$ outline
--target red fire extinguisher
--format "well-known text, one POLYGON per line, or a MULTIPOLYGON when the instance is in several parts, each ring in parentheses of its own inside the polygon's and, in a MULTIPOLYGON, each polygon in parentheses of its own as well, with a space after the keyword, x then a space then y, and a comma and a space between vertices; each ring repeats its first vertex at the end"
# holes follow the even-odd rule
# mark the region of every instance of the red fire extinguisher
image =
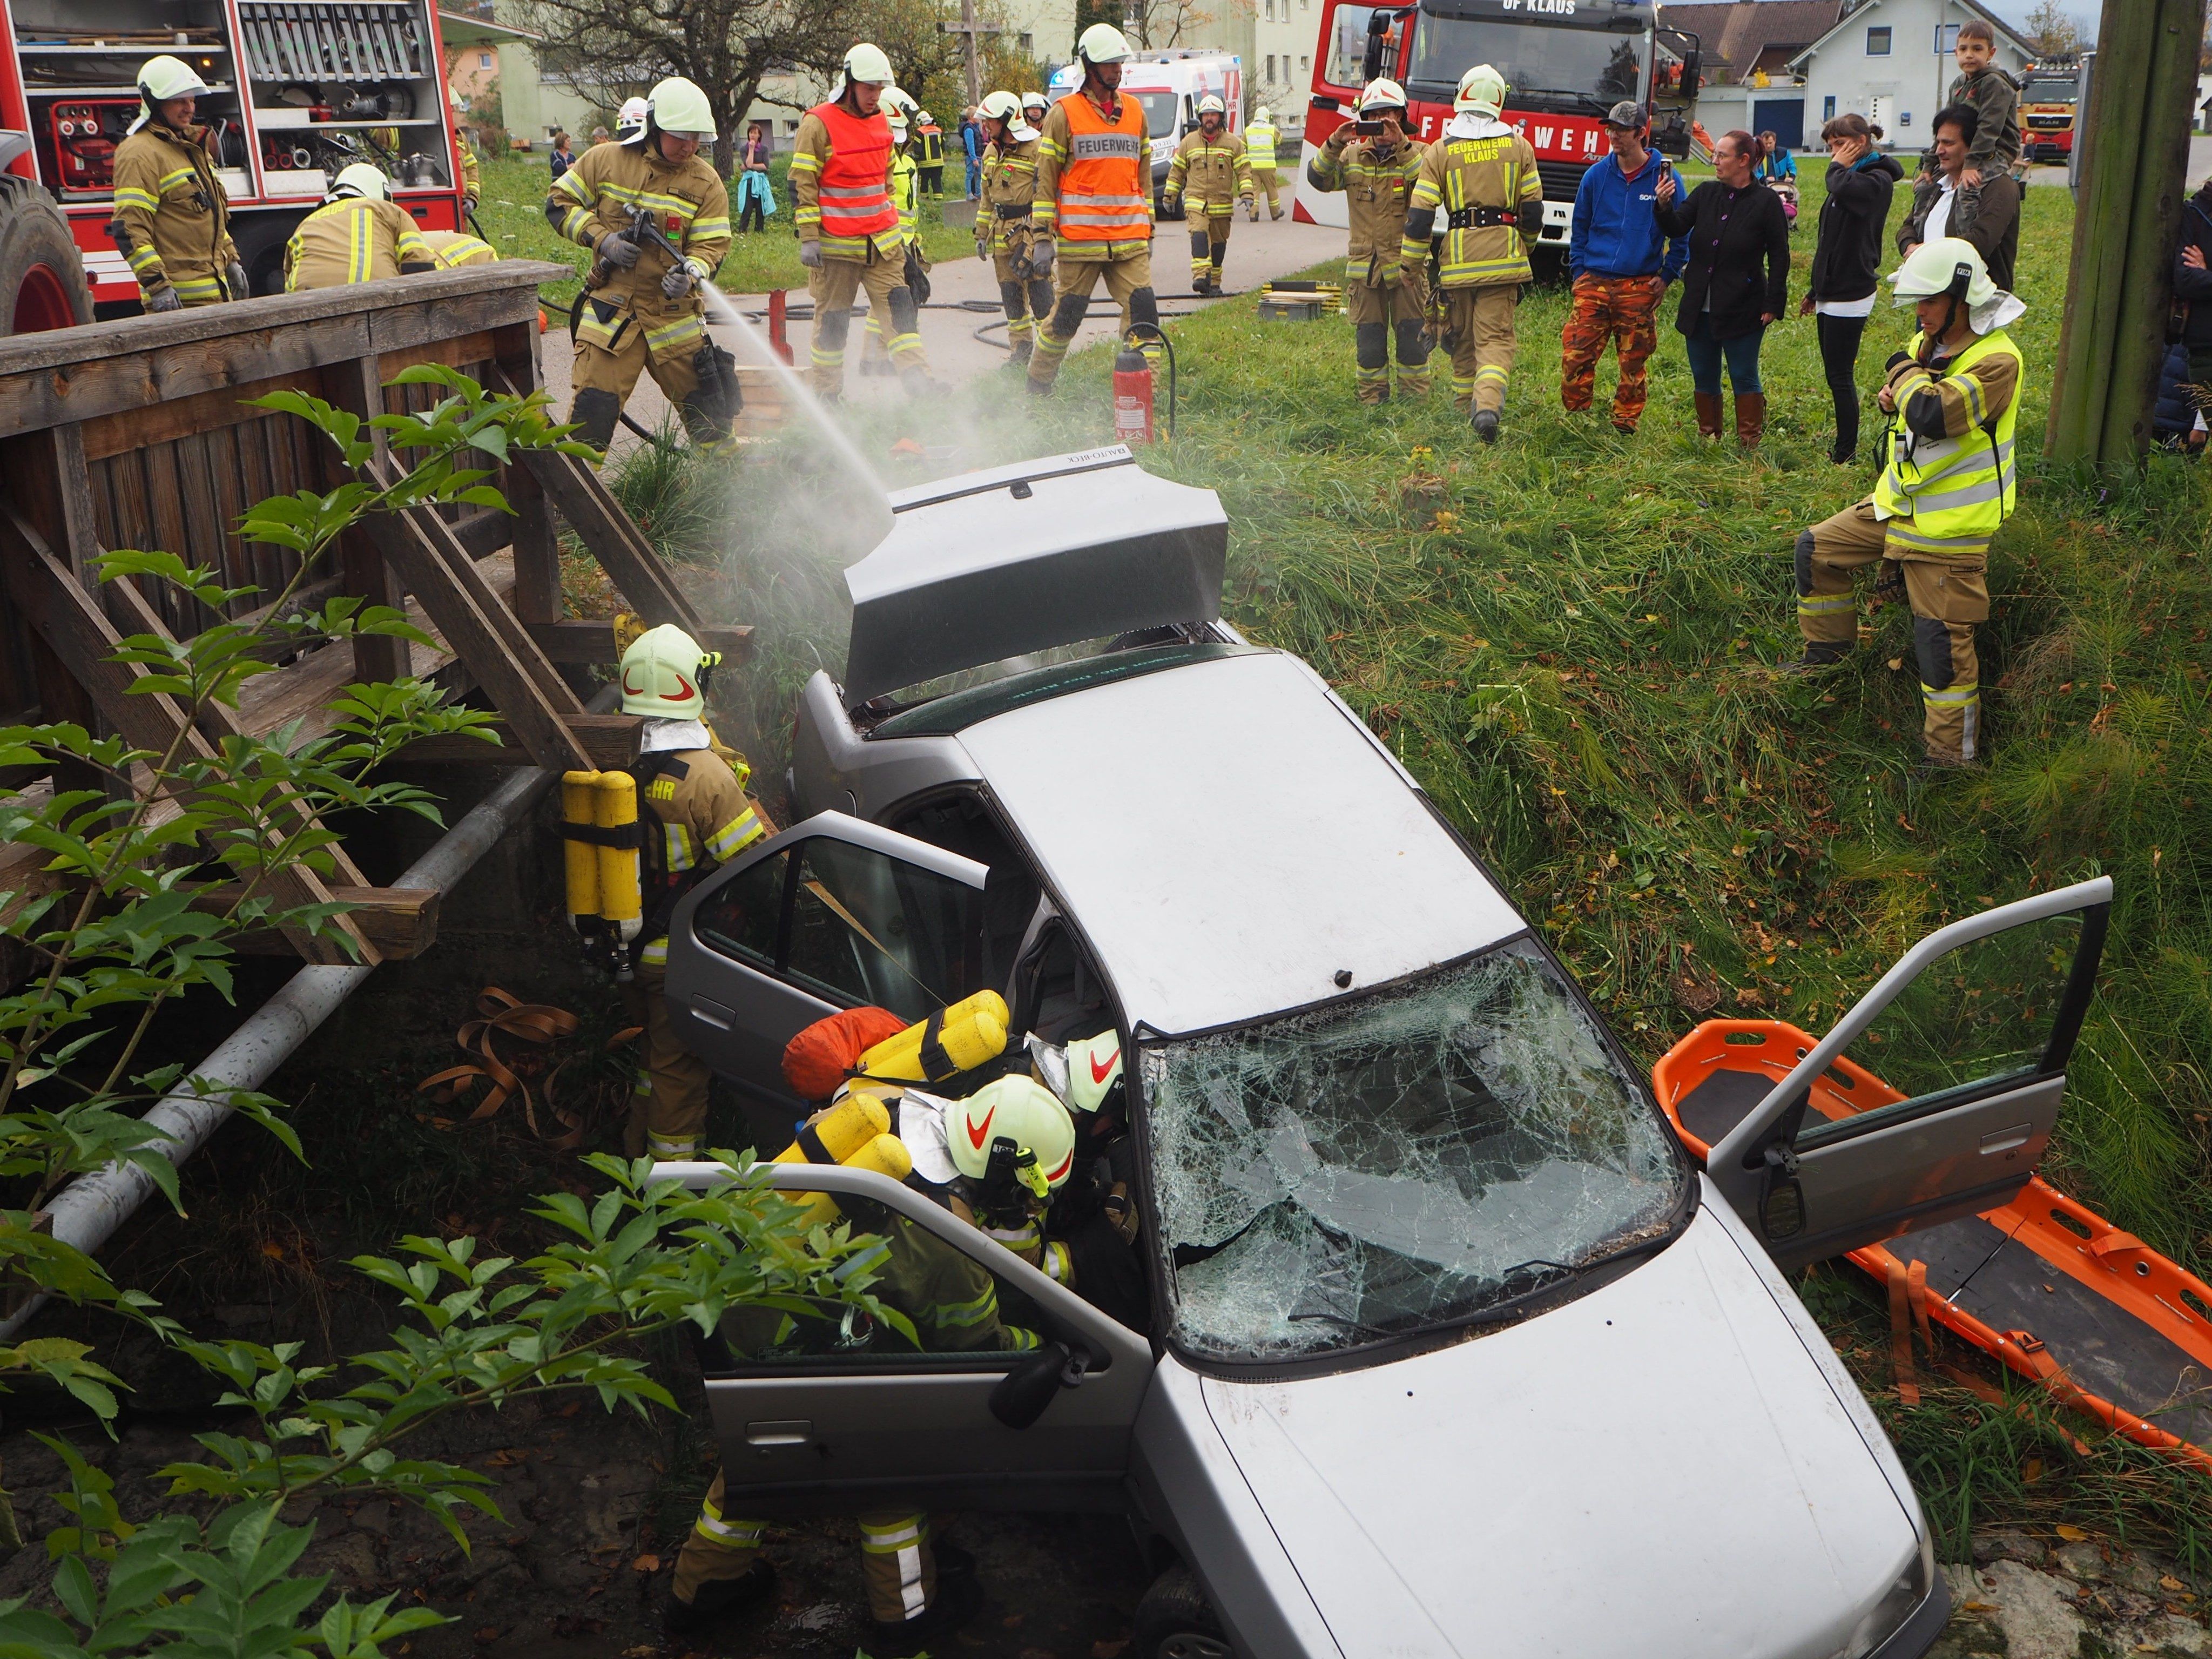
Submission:
POLYGON ((1151 444, 1154 440, 1153 380, 1150 362, 1133 338, 1125 338, 1115 361, 1113 378, 1115 438, 1128 445, 1151 444))
POLYGON ((1164 331, 1152 324, 1139 323, 1133 325, 1123 340, 1115 362, 1113 381, 1115 438, 1120 441, 1130 445, 1156 442, 1154 419, 1154 384, 1152 363, 1139 343, 1140 334, 1158 341, 1168 355, 1169 371, 1168 437, 1174 438, 1176 374, 1172 346, 1164 331))

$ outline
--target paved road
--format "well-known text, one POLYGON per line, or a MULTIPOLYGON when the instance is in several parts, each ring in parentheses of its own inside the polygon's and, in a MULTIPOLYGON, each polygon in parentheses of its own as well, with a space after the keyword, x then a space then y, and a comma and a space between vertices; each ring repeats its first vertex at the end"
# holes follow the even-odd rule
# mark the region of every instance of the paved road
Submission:
MULTIPOLYGON (((933 302, 921 314, 921 329, 933 377, 948 384, 963 384, 1002 370, 1007 356, 994 266, 969 257, 939 265, 932 271, 933 302), (989 306, 989 310, 964 310, 963 301, 989 306)), ((1285 216, 1280 222, 1236 219, 1224 271, 1231 296, 1343 253, 1342 230, 1297 223, 1289 216, 1285 198, 1285 216)), ((1217 301, 1199 300, 1188 291, 1188 228, 1179 221, 1158 227, 1153 246, 1154 277, 1164 314, 1185 313, 1217 301)), ((847 395, 855 402, 893 399, 901 395, 893 378, 862 376, 857 368, 866 324, 854 318, 848 345, 847 395)), ((569 403, 571 354, 556 330, 544 337, 544 377, 556 410, 565 412, 569 403)), ((643 376, 628 406, 631 417, 650 430, 667 417, 668 406, 649 376, 643 376)), ((1118 324, 1102 283, 1076 344, 1079 347, 1111 337, 1118 324)), ((732 327, 722 326, 714 334, 744 362, 763 362, 760 350, 732 327)), ((807 362, 811 323, 795 321, 789 332, 796 362, 807 362)), ((765 313, 766 295, 732 296, 746 313, 765 313)), ((641 441, 618 428, 615 447, 617 453, 641 441)))

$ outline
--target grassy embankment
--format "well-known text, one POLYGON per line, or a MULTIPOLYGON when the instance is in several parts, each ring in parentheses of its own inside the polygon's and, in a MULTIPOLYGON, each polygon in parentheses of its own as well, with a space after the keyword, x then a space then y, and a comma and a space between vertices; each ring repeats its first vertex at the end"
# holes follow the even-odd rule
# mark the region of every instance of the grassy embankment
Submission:
MULTIPOLYGON (((2018 287, 2033 308, 2015 331, 2027 358, 2021 507, 1996 543, 1982 650, 1988 768, 1913 785, 1920 716, 1907 614, 1893 606, 1874 617, 1849 667, 1808 684, 1770 672, 1797 649, 1790 552, 1796 532, 1868 490, 1881 423, 1870 407, 1858 465, 1828 465, 1830 414, 1810 319, 1777 326, 1764 353, 1770 426, 1756 456, 1694 441, 1687 367, 1668 309, 1643 431, 1622 439, 1600 411, 1568 416, 1557 400, 1563 289, 1528 292, 1504 442, 1480 449, 1443 396, 1370 411, 1354 403, 1348 326, 1260 324, 1249 301, 1173 325, 1181 360, 1181 437, 1146 465, 1221 493, 1232 522, 1230 614, 1241 627, 1316 664, 1468 834, 1645 1061, 1705 1017, 1777 1016, 1820 1031, 1914 940, 1945 921, 2101 871, 2118 884, 2100 991, 2078 1049, 2050 1176, 2200 1273, 2212 1268, 2212 746, 2207 707, 2206 473, 2170 457, 2104 486, 2052 477, 2038 455, 2062 310, 2072 209, 2063 187, 2029 191, 2018 287)), ((2075 1452, 2038 1401, 2015 1413, 1944 1387, 1916 1411, 1894 1405, 1879 1307, 1850 1273, 1817 1269, 1807 1291, 1886 1413, 1955 1559, 1972 1525, 2057 1519, 2169 1540, 2201 1571, 2212 1565, 2203 1476, 2175 1471, 2118 1442, 2075 1452)), ((793 552, 809 535, 791 514, 744 514, 782 485, 772 464, 738 481, 732 613, 767 625, 750 694, 755 729, 781 735, 797 679, 842 647, 835 628, 812 620, 829 575, 793 552)), ((855 412, 873 453, 923 422, 933 443, 965 422, 963 465, 1083 447, 1109 435, 1108 353, 1073 359, 1050 405, 985 388, 955 410, 855 412)), ((1910 315, 1881 307, 1861 356, 1864 386, 1910 333, 1910 315)), ((1802 294, 1823 189, 1808 166, 1791 302, 1802 294)))
MULTIPOLYGON (((568 265, 577 272, 576 280, 546 283, 543 290, 548 300, 565 306, 573 300, 592 258, 588 252, 559 236, 546 222, 542 209, 550 185, 550 165, 544 155, 515 156, 485 163, 477 217, 502 257, 543 259, 568 265)), ((717 274, 719 286, 733 294, 758 294, 776 288, 805 290, 807 272, 799 263, 787 178, 788 155, 779 155, 770 167, 777 211, 762 230, 738 235, 717 274)), ((944 226, 939 199, 925 198, 921 208, 925 252, 934 262, 974 257, 972 232, 944 226)))

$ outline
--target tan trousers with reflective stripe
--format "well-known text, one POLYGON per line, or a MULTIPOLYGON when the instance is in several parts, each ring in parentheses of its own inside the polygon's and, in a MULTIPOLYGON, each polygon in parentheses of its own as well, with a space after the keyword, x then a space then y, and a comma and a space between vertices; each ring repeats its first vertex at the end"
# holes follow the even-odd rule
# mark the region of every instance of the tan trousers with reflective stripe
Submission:
POLYGON ((1852 574, 1886 558, 1902 580, 1913 617, 1914 653, 1923 699, 1923 743, 1931 759, 1954 763, 1977 759, 1981 747, 1978 669, 1973 626, 1990 616, 1985 554, 1939 556, 1891 543, 1869 497, 1814 526, 1812 554, 1802 561, 1798 576, 1800 632, 1808 641, 1850 644, 1856 641, 1857 617, 1852 574))
POLYGON ((842 396, 850 307, 859 293, 866 292, 871 316, 889 343, 889 356, 895 368, 902 370, 927 367, 919 333, 899 334, 890 313, 889 296, 893 289, 904 286, 904 263, 879 256, 866 261, 828 257, 809 276, 809 292, 816 308, 810 361, 816 394, 833 399, 842 396), (824 319, 833 313, 846 314, 846 325, 824 330, 824 319))
POLYGON ((1053 312, 1037 328, 1036 348, 1028 369, 1029 379, 1041 387, 1051 386, 1073 340, 1074 330, 1063 336, 1054 331, 1060 324, 1064 301, 1074 295, 1088 301, 1103 274, 1109 295, 1120 308, 1121 331, 1125 336, 1130 324, 1129 301, 1135 290, 1152 285, 1149 246, 1141 252, 1117 260, 1057 258, 1054 270, 1055 301, 1053 312))
POLYGON ((1458 411, 1501 410, 1516 352, 1514 323, 1519 285, 1510 283, 1446 289, 1447 325, 1450 334, 1454 395, 1458 411))
POLYGON ((1264 194, 1271 216, 1279 218, 1281 211, 1277 204, 1280 175, 1276 168, 1255 168, 1251 171, 1255 190, 1249 217, 1255 222, 1259 219, 1258 202, 1260 195, 1264 194))
POLYGON ((572 388, 605 390, 625 403, 641 371, 648 369, 672 406, 679 407, 699 389, 690 351, 654 357, 648 353, 643 322, 631 317, 614 339, 611 349, 580 338, 575 343, 572 388))
POLYGON ((665 969, 641 965, 623 992, 629 1022, 642 1027, 637 1048, 638 1064, 625 1136, 625 1153, 633 1158, 648 1152, 662 1159, 688 1158, 699 1149, 708 1115, 709 1067, 677 1039, 666 1006, 665 969))
MULTIPOLYGON (((864 1573, 872 1618, 894 1625, 918 1616, 934 1603, 937 1577, 927 1515, 883 1511, 859 1516, 864 1573)), ((677 1599, 689 1605, 704 1583, 744 1577, 757 1557, 763 1523, 757 1520, 729 1516, 724 1511, 725 1482, 719 1470, 702 1504, 700 1517, 678 1553, 672 1589, 677 1599)))

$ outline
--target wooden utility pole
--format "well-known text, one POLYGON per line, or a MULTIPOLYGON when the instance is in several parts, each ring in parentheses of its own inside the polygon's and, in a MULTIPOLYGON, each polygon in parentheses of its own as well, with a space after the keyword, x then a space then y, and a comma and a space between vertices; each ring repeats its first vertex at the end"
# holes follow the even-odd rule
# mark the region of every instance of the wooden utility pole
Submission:
POLYGON ((2076 203, 2065 313, 2045 441, 2045 456, 2054 462, 2104 468, 2133 463, 2147 451, 2171 294, 2171 266, 2183 203, 2198 58, 2207 0, 2105 0, 2088 104, 2075 143, 2086 145, 2076 203))
POLYGON ((975 13, 975 0, 961 0, 961 22, 957 24, 947 22, 939 25, 945 31, 962 35, 963 46, 968 105, 970 110, 981 102, 982 95, 979 42, 980 36, 1001 33, 998 27, 978 24, 975 13))

